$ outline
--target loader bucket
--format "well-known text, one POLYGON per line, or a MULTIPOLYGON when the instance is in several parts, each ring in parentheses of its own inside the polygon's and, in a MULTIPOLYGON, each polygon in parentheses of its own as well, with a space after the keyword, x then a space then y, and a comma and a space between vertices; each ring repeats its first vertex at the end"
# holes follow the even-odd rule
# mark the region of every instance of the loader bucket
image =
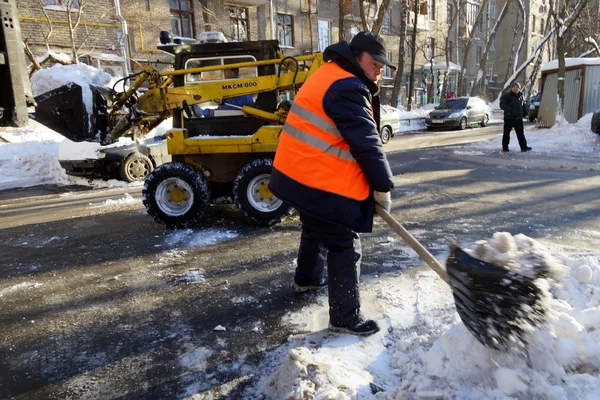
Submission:
MULTIPOLYGON (((37 105, 34 119, 42 124, 75 142, 90 141, 102 141, 108 132, 106 119, 108 102, 111 97, 108 89, 101 87, 89 85, 92 94, 90 99, 86 100, 92 102, 92 114, 88 113, 84 99, 84 94, 81 86, 75 83, 70 83, 35 97, 37 105)), ((87 98, 90 92, 86 91, 87 98)))

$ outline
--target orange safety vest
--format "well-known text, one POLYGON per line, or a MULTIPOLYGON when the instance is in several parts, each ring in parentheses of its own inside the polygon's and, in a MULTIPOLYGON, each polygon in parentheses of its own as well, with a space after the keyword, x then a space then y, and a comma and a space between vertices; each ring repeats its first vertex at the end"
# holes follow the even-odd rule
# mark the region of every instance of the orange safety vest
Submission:
POLYGON ((355 76, 339 67, 335 62, 329 62, 321 67, 305 82, 295 98, 280 137, 274 161, 274 167, 282 173, 298 182, 307 186, 361 201, 366 199, 370 193, 370 187, 363 172, 349 150, 349 146, 336 127, 332 119, 327 116, 323 109, 323 99, 331 85, 338 80, 355 76))

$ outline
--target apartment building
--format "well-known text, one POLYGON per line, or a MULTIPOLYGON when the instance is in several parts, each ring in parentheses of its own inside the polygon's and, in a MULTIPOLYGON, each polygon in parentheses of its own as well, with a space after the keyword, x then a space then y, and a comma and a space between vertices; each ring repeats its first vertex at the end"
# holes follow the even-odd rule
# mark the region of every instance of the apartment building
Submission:
MULTIPOLYGON (((137 70, 149 65, 159 70, 171 69, 172 56, 158 49, 160 31, 167 30, 175 36, 198 38, 204 31, 220 31, 230 41, 278 39, 285 55, 307 54, 319 51, 342 38, 349 40, 357 32, 363 29, 358 2, 347 0, 231 0, 19 0, 18 5, 23 35, 35 55, 40 56, 49 51, 70 54, 72 43, 78 50, 78 55, 83 61, 117 75, 137 70), (344 20, 344 31, 340 34, 339 29, 340 3, 344 20)), ((484 18, 475 25, 475 16, 483 4, 476 0, 459 0, 458 5, 461 10, 454 25, 450 25, 457 11, 453 0, 408 0, 410 11, 407 16, 408 44, 403 59, 399 57, 399 35, 401 12, 401 0, 392 0, 384 18, 381 34, 387 44, 389 58, 404 63, 401 96, 402 103, 406 102, 410 71, 412 34, 416 21, 415 89, 413 96, 417 104, 440 100, 442 80, 448 75, 449 91, 459 92, 457 67, 465 63, 466 67, 466 86, 462 92, 467 94, 477 74, 478 62, 485 47, 486 39, 504 0, 488 0, 484 18), (475 29, 468 58, 464 61, 464 46, 475 29), (446 53, 451 63, 451 71, 446 71, 446 53), (414 11, 414 1, 418 1, 416 17, 414 11)), ((487 60, 486 74, 487 86, 492 92, 502 84, 506 77, 510 51, 518 26, 519 12, 514 4, 499 31, 487 60)), ((522 60, 527 52, 540 38, 545 19, 543 6, 547 0, 528 0, 531 34, 519 56, 522 60)), ((396 73, 386 67, 382 81, 382 96, 386 102, 390 99, 396 73)), ((362 3, 368 25, 375 20, 381 0, 370 0, 362 3)))

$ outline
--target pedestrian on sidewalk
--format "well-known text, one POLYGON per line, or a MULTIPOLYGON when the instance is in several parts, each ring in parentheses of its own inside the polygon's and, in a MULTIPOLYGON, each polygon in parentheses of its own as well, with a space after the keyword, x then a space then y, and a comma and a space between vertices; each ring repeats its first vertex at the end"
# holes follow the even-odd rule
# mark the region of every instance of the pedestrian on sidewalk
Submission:
POLYGON ((372 232, 375 202, 389 211, 391 207, 392 174, 379 135, 380 107, 377 82, 381 76, 384 65, 396 69, 386 57, 387 52, 382 38, 373 33, 365 31, 357 34, 348 45, 345 41, 327 47, 324 52, 325 63, 304 83, 295 98, 280 137, 269 186, 276 196, 289 203, 299 211, 302 228, 294 285, 297 292, 328 286, 329 300, 329 330, 336 332, 343 332, 360 335, 370 335, 380 330, 377 322, 364 317, 360 309, 359 280, 362 251, 358 232, 372 232), (323 273, 327 264, 327 276, 323 273))
POLYGON ((532 148, 528 147, 524 132, 523 118, 525 114, 525 104, 522 93, 520 83, 516 81, 512 83, 510 91, 507 92, 501 96, 500 103, 500 107, 504 112, 504 125, 502 143, 502 152, 509 152, 510 132, 514 127, 520 147, 522 152, 526 152, 532 150, 532 148))

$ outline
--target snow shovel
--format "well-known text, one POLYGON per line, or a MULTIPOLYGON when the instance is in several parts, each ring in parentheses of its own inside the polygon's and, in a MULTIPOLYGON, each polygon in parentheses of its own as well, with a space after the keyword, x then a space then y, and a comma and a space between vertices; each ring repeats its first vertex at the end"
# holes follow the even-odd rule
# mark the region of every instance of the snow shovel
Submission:
POLYGON ((386 211, 376 204, 376 212, 451 288, 457 311, 467 329, 483 346, 502 351, 517 347, 521 348, 525 346, 524 334, 545 321, 545 310, 541 303, 542 295, 541 290, 533 283, 535 279, 471 257, 456 245, 450 245, 450 255, 447 261, 446 268, 430 253, 397 221, 386 211))

